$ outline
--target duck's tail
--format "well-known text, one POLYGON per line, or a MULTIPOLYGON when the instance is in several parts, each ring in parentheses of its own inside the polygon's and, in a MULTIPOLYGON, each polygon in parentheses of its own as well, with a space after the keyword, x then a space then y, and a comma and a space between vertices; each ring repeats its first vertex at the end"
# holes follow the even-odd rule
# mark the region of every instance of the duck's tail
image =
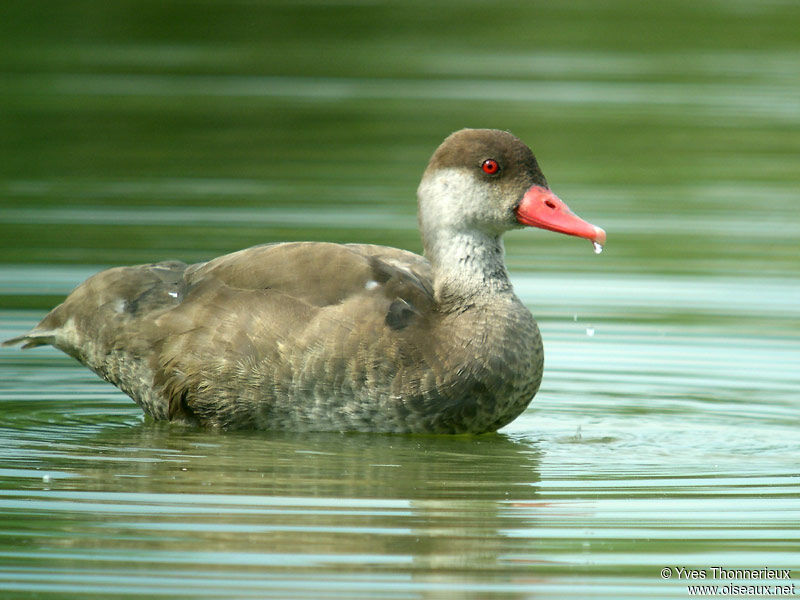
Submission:
POLYGON ((54 345, 56 334, 55 330, 33 328, 34 329, 25 334, 1 342, 0 345, 9 347, 22 344, 21 349, 27 349, 44 345, 54 345))

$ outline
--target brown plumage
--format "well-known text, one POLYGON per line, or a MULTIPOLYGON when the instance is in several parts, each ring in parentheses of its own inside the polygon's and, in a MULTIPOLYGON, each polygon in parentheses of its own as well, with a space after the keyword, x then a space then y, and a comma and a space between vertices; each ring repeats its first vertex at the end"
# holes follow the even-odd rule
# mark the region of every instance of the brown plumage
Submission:
POLYGON ((420 223, 426 258, 398 249, 372 245, 301 242, 257 246, 196 265, 169 262, 105 270, 84 282, 27 334, 4 343, 30 347, 51 343, 129 394, 150 417, 225 428, 454 433, 495 431, 523 412, 540 385, 543 362, 541 338, 532 315, 513 293, 503 262, 502 232, 528 224, 604 242, 605 233, 573 216, 550 191, 531 151, 513 135, 495 130, 463 130, 450 136, 434 153, 418 190, 420 223))

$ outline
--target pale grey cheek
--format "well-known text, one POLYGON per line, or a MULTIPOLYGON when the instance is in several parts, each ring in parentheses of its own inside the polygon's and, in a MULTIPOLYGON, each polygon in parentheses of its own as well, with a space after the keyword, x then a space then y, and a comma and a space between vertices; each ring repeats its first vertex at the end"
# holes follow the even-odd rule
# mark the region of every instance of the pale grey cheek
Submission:
POLYGON ((472 227, 477 223, 496 220, 495 211, 491 202, 488 206, 484 200, 488 192, 485 183, 476 179, 463 170, 448 169, 426 179, 420 186, 417 194, 425 200, 420 202, 420 215, 425 226, 435 223, 437 229, 452 229, 459 230, 472 227))

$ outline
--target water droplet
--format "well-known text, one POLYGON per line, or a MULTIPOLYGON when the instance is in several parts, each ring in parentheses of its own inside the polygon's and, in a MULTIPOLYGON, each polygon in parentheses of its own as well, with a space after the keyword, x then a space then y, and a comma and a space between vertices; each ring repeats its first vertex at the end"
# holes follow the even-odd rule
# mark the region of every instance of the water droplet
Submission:
POLYGON ((594 336, 595 334, 595 329, 591 327, 588 327, 586 330, 586 335, 590 337, 594 336))
POLYGON ((593 250, 595 254, 600 254, 603 250, 603 245, 595 241, 593 241, 592 244, 593 246, 593 250))

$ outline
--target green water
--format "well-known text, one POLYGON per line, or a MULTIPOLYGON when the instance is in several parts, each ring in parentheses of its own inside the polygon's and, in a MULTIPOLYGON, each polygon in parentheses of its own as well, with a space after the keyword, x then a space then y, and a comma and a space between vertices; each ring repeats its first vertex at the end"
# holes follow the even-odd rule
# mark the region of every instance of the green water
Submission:
POLYGON ((509 129, 532 145, 553 189, 582 217, 607 229, 609 245, 596 257, 587 242, 530 229, 506 236, 507 260, 516 291, 540 321, 547 355, 544 383, 531 408, 499 434, 479 437, 223 434, 146 423, 128 398, 55 350, 0 350, 0 595, 4 598, 686 598, 692 581, 678 577, 677 566, 701 570, 724 598, 724 584, 753 584, 752 579, 714 580, 712 569, 787 569, 800 580, 800 5, 793 2, 414 2, 39 2, 6 0, 0 14, 0 339, 22 333, 82 280, 103 267, 171 258, 194 262, 261 242, 299 239, 378 243, 420 251, 413 193, 430 154, 447 133, 465 126, 509 129))

